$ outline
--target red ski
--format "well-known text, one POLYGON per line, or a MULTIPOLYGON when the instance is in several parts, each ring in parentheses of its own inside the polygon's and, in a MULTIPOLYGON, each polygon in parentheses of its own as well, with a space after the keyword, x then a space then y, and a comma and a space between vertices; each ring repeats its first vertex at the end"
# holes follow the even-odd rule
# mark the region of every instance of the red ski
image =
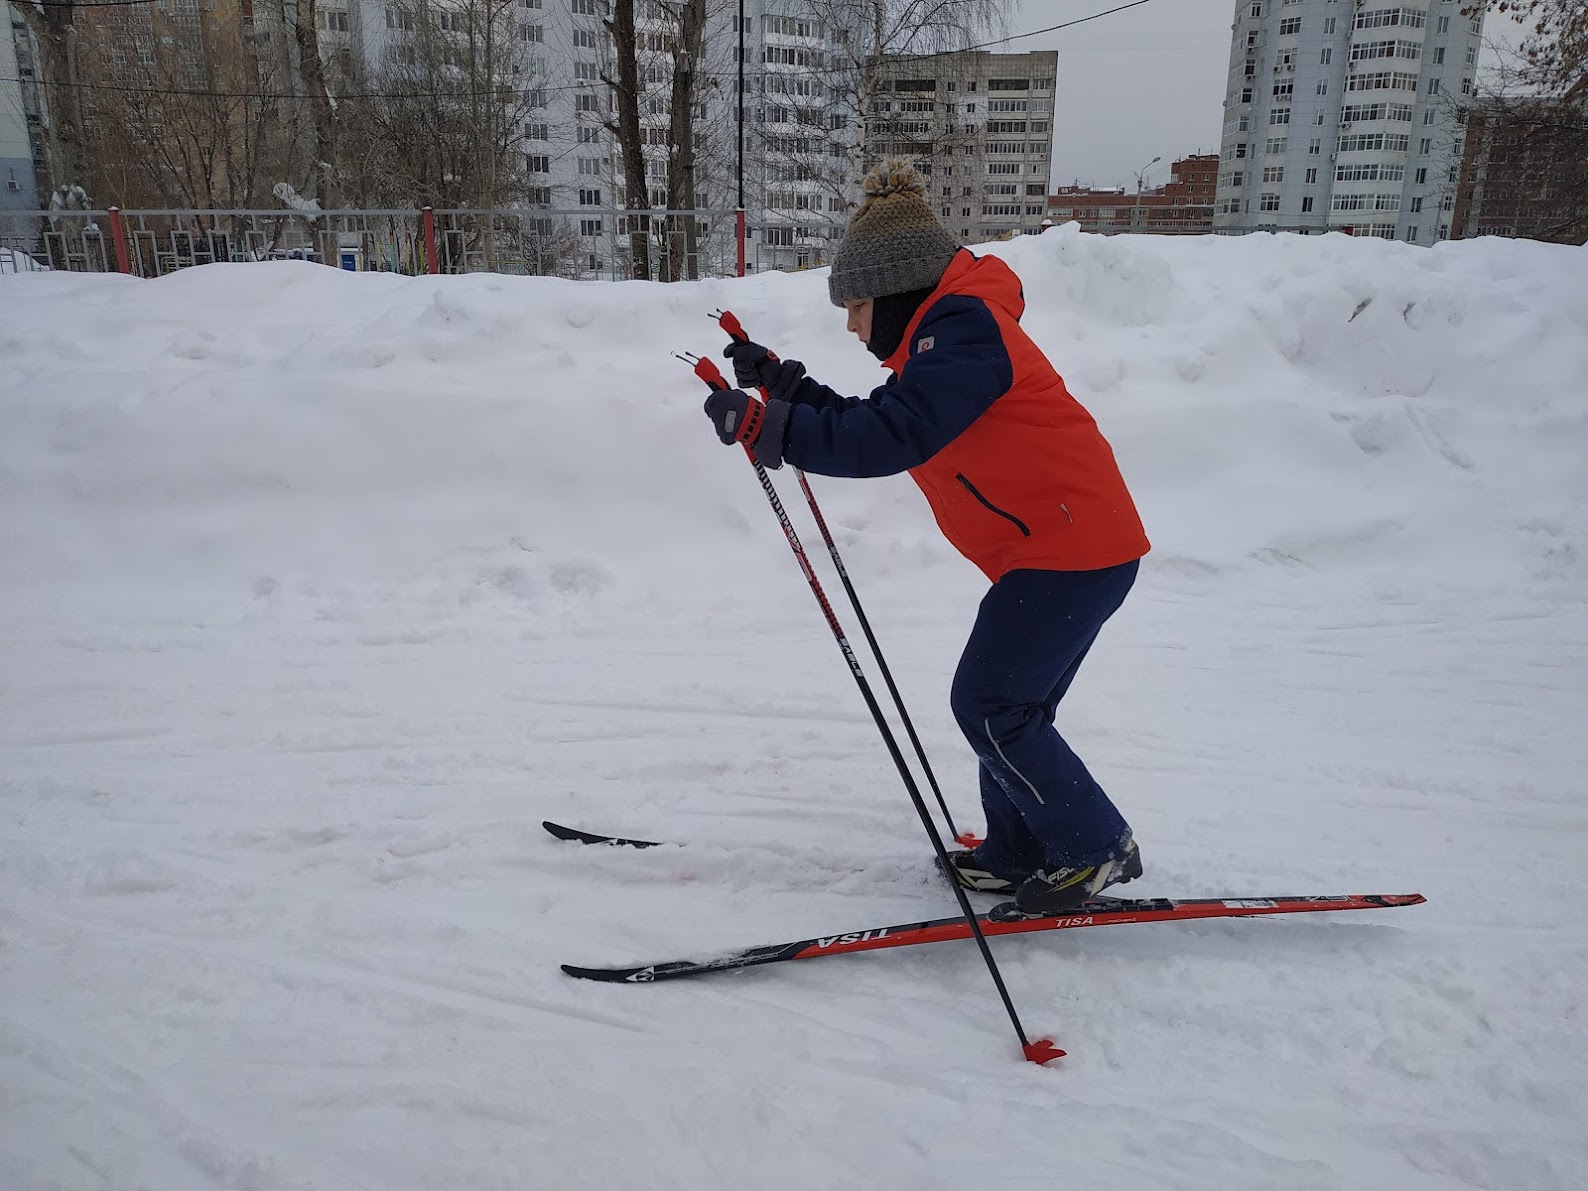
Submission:
MULTIPOLYGON (((1011 917, 1013 902, 1001 905, 977 919, 986 937, 1138 923, 1394 908, 1419 904, 1427 900, 1419 893, 1180 899, 1119 899, 1102 896, 1065 915, 1039 918, 1011 917)), ((571 977, 610 982, 645 983, 773 963, 971 938, 971 928, 964 918, 957 916, 749 948, 707 959, 683 960, 630 967, 585 967, 563 964, 561 969, 571 977)), ((642 847, 643 841, 620 841, 642 847)))

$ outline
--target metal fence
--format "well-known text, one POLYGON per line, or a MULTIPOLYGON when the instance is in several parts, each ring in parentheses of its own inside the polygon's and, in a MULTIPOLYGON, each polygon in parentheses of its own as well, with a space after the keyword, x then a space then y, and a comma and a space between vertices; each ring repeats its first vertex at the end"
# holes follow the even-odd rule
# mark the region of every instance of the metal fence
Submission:
MULTIPOLYGON (((607 208, 496 210, 125 210, 111 209, 0 213, 0 273, 37 269, 123 273, 152 278, 204 263, 298 259, 350 270, 407 274, 485 272, 611 280, 633 279, 634 234, 642 236, 650 277, 658 281, 727 276, 760 270, 765 230, 745 223, 734 210, 632 211, 607 208)), ((765 268, 782 264, 770 249, 765 255, 765 268)))

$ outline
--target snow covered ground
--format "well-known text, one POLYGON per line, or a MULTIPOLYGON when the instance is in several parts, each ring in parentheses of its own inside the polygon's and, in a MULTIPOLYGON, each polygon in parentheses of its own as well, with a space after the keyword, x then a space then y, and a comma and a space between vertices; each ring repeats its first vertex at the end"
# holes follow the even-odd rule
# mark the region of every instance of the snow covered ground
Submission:
MULTIPOLYGON (((1345 238, 1101 239, 1066 229, 1000 247, 1025 279, 1029 327, 1114 442, 1156 547, 1065 706, 1064 726, 1132 820, 1148 867, 1140 895, 1422 891, 1427 906, 1369 914, 1104 930, 993 941, 1027 1026, 1071 1051, 1046 1069, 1023 1062, 975 949, 958 942, 638 988, 573 982, 556 965, 656 960, 952 913, 914 814, 743 459, 711 438, 697 383, 670 350, 717 351, 716 305, 826 382, 860 391, 882 375, 841 327, 819 273, 667 287, 474 276, 406 279, 289 263, 201 267, 157 281, 52 273, 0 277, 0 1189, 250 1189, 795 1188, 1580 1189, 1588 1178, 1588 798, 1588 260, 1583 250, 1489 240, 1424 248, 1345 238), (541 818, 688 844, 625 853, 558 843, 539 830, 541 818)), ((946 709, 947 683, 984 582, 941 541, 910 481, 813 481, 960 819, 977 823, 972 763, 946 709)))

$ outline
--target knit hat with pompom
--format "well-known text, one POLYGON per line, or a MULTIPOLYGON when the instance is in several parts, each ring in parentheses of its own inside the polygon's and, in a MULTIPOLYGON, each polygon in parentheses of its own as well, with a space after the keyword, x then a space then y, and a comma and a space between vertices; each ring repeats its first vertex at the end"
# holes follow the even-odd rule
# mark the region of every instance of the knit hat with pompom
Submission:
POLYGON ((863 185, 865 199, 850 222, 834 258, 829 279, 829 297, 836 307, 852 299, 877 298, 936 286, 960 246, 937 219, 927 202, 926 185, 919 171, 906 159, 887 159, 866 175, 863 185))

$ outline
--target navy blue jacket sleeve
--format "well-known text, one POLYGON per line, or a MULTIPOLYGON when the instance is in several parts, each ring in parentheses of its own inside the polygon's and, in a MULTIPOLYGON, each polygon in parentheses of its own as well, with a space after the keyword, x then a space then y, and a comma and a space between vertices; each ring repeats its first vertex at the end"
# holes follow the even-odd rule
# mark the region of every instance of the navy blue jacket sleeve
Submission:
POLYGON ((960 434, 1013 385, 1013 368, 995 319, 982 299, 952 294, 935 302, 912 335, 909 355, 899 375, 872 392, 869 400, 842 396, 811 381, 805 382, 790 412, 783 454, 784 460, 805 471, 830 476, 858 478, 896 474, 924 463, 960 434))

